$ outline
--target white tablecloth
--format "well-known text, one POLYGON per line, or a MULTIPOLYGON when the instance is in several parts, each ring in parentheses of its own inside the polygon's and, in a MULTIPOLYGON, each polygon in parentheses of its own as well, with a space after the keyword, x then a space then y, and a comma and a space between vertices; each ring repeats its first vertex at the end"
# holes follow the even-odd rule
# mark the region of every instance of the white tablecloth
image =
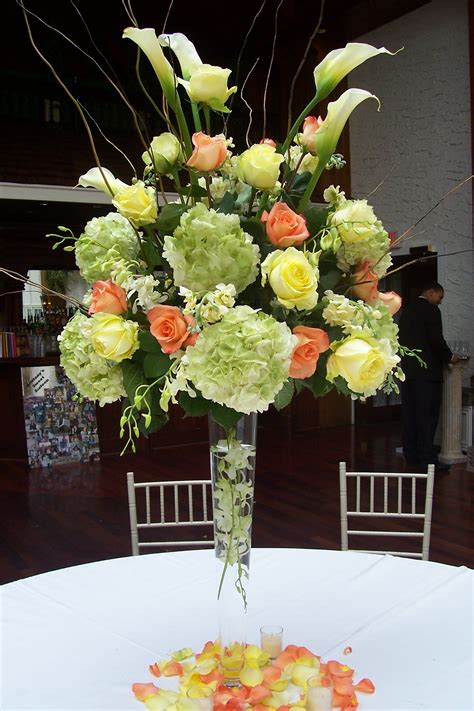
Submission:
MULTIPOLYGON (((473 570, 400 558, 328 551, 284 549, 253 549, 252 556, 247 641, 258 643, 261 624, 282 624, 286 642, 306 646, 325 659, 339 659, 356 669, 355 679, 370 677, 377 687, 374 696, 359 695, 361 711, 424 709, 451 711, 472 711, 473 647, 473 570), (353 654, 344 657, 343 649, 350 644, 353 654)), ((133 682, 153 681, 147 670, 149 664, 186 645, 198 650, 204 642, 217 636, 215 613, 215 573, 213 551, 207 550, 116 559, 57 571, 8 584, 2 587, 0 682, 1 710, 57 711, 143 708, 129 690, 133 682)))

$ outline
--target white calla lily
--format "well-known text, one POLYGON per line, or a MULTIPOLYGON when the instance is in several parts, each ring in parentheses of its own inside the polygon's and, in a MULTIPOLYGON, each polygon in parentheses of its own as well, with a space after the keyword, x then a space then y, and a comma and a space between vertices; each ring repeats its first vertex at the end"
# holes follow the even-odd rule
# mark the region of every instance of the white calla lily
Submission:
POLYGON ((198 67, 203 64, 199 56, 193 43, 182 33, 175 33, 171 34, 161 34, 158 39, 162 47, 169 47, 177 57, 181 67, 182 78, 188 80, 198 67))
POLYGON ((333 50, 318 64, 314 70, 314 78, 317 90, 318 100, 321 100, 330 94, 333 89, 339 84, 342 79, 354 69, 369 59, 380 54, 388 54, 393 56, 399 52, 402 48, 395 52, 391 52, 384 47, 376 48, 369 44, 354 42, 356 43, 348 43, 344 48, 333 50))
POLYGON ((318 163, 298 205, 298 213, 304 212, 319 178, 321 174, 335 150, 342 131, 352 111, 364 100, 371 98, 377 101, 380 111, 380 101, 376 96, 365 90, 357 89, 347 89, 336 101, 328 103, 327 116, 315 134, 315 146, 318 163))
POLYGON ((361 103, 367 99, 374 99, 378 104, 378 110, 380 110, 380 101, 376 96, 365 90, 355 88, 346 90, 337 100, 328 104, 327 114, 325 119, 320 127, 316 132, 315 137, 316 151, 321 165, 325 165, 334 152, 343 129, 353 110, 361 103))
POLYGON ((106 168, 93 167, 84 174, 79 177, 78 185, 84 187, 93 187, 104 192, 112 197, 118 192, 128 185, 127 184, 116 178, 111 171, 106 168))
POLYGON ((176 104, 176 78, 172 66, 165 57, 154 29, 150 28, 141 29, 132 27, 124 29, 122 37, 130 39, 136 43, 149 60, 158 78, 166 98, 171 107, 175 108, 176 104))

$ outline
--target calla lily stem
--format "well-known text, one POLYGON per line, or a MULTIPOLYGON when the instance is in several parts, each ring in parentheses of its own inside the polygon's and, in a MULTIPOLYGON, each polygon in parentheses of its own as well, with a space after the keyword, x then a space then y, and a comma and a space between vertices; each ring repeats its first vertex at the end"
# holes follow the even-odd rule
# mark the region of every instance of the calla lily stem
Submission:
POLYGON ((293 124, 284 143, 282 147, 282 153, 286 154, 293 139, 297 132, 299 127, 309 113, 316 105, 320 99, 317 91, 316 94, 303 110, 293 124))

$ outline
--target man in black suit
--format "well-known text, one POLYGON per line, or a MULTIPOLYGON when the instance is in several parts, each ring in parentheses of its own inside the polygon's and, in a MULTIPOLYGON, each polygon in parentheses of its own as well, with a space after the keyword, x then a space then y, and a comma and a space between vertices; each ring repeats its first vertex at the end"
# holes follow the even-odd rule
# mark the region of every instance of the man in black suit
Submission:
POLYGON ((452 353, 443 336, 441 314, 439 308, 444 296, 444 289, 438 282, 431 282, 424 285, 420 296, 411 304, 403 310, 400 323, 399 341, 403 346, 421 351, 418 355, 427 364, 424 368, 414 356, 406 356, 402 358, 402 368, 407 379, 402 384, 403 451, 407 470, 421 470, 426 472, 428 464, 434 463, 437 471, 449 471, 449 466, 440 464, 434 448, 434 439, 438 422, 440 409, 444 364, 458 361, 460 356, 452 353))

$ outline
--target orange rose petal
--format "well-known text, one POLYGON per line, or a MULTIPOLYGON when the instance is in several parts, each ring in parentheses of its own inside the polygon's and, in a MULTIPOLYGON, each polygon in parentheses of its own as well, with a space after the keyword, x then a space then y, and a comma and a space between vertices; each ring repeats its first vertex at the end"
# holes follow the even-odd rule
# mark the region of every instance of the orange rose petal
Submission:
POLYGON ((282 670, 288 665, 295 661, 295 656, 290 652, 284 650, 275 660, 273 664, 276 667, 282 670))
POLYGON ((375 687, 372 681, 368 678, 364 678, 355 685, 354 689, 363 693, 371 694, 375 692, 375 687))
POLYGON ((355 695, 352 695, 347 703, 342 706, 341 707, 341 711, 356 711, 357 708, 359 704, 355 695))
POLYGON ((154 664, 150 665, 149 666, 149 670, 151 674, 158 678, 161 677, 161 672, 157 663, 155 662, 154 664))
POLYGON ((163 676, 167 677, 174 676, 182 676, 184 671, 182 666, 179 662, 169 661, 163 668, 162 672, 163 676))
POLYGON ((269 666, 263 670, 264 682, 266 684, 270 684, 274 683, 280 679, 282 672, 280 668, 273 666, 269 666))
POLYGON ((302 646, 303 647, 298 647, 296 653, 296 657, 297 659, 310 657, 308 658, 314 658, 316 655, 308 649, 306 647, 302 646))
POLYGON ((335 660, 330 660, 327 664, 329 673, 333 676, 344 677, 350 677, 354 674, 354 670, 347 666, 342 664, 335 660))
POLYGON ((268 707, 267 707, 262 704, 256 704, 253 708, 254 711, 268 711, 268 707))
POLYGON ((343 708, 351 702, 352 695, 347 695, 338 694, 334 689, 333 694, 332 703, 333 707, 339 708, 343 708))
POLYGON ((214 670, 208 674, 203 674, 199 675, 200 679, 201 682, 205 684, 209 684, 215 681, 221 682, 224 676, 220 673, 218 669, 216 669, 214 670))
POLYGON ((344 695, 354 695, 354 687, 351 678, 345 677, 333 677, 334 690, 339 694, 344 695))
POLYGON ((132 686, 132 690, 136 698, 140 701, 144 701, 150 697, 155 695, 159 692, 159 688, 152 683, 134 683, 132 686))
POLYGON ((252 688, 247 698, 248 703, 253 705, 257 704, 265 698, 271 695, 271 690, 266 687, 262 684, 263 685, 258 685, 252 688))

